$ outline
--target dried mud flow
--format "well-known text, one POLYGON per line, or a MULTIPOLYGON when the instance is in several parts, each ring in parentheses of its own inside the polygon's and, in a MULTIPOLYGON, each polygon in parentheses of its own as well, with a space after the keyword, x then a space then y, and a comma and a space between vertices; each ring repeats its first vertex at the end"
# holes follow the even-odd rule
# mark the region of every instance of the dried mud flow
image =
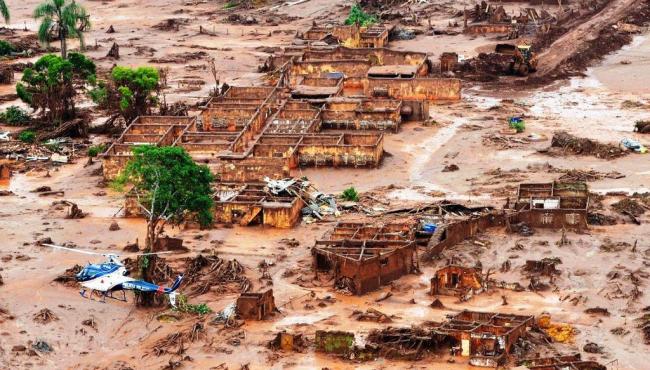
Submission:
MULTIPOLYGON (((88 300, 80 297, 72 275, 87 262, 100 262, 91 256, 47 249, 39 244, 43 238, 93 250, 123 253, 125 246, 146 238, 145 220, 119 217, 125 196, 105 186, 98 161, 88 165, 86 157, 49 169, 35 167, 0 183, 0 369, 418 369, 469 369, 467 358, 438 353, 415 361, 381 358, 367 362, 351 361, 313 351, 316 330, 351 331, 362 341, 374 330, 422 325, 467 310, 533 315, 550 314, 553 321, 573 326, 571 341, 546 345, 546 350, 566 354, 577 352, 614 370, 648 369, 650 311, 650 154, 620 153, 619 141, 630 137, 650 147, 650 135, 635 131, 635 121, 650 121, 650 34, 645 29, 598 53, 598 37, 646 2, 637 0, 613 0, 586 21, 560 36, 540 55, 539 84, 521 88, 526 80, 508 76, 503 85, 467 83, 460 102, 430 104, 430 122, 404 124, 399 132, 384 135, 385 157, 379 169, 312 168, 293 171, 292 176, 309 178, 324 193, 338 194, 352 185, 379 209, 409 207, 445 199, 473 206, 486 205, 502 208, 523 182, 542 183, 562 178, 587 182, 590 187, 590 229, 580 232, 540 229, 525 237, 497 227, 445 250, 439 259, 420 261, 419 274, 408 275, 364 296, 352 296, 332 288, 333 281, 313 281, 311 246, 334 226, 332 222, 301 223, 292 229, 222 226, 208 230, 170 229, 168 235, 182 238, 187 251, 166 255, 159 271, 165 280, 186 269, 197 271, 186 292, 194 303, 206 303, 213 312, 221 312, 235 302, 241 290, 258 291, 272 287, 279 313, 264 321, 214 322, 215 315, 185 315, 171 310, 135 308, 132 293, 127 293, 128 302, 88 300), (451 260, 468 267, 480 263, 493 279, 529 286, 526 260, 561 260, 549 289, 540 291, 493 289, 464 302, 450 296, 434 297, 428 294, 434 272, 451 260), (298 351, 284 352, 269 344, 281 330, 302 335, 298 351), (525 117, 525 133, 514 135, 507 130, 507 118, 516 115, 525 117), (75 218, 64 200, 77 206, 75 218), (47 186, 46 194, 32 191, 47 186)), ((105 73, 115 64, 168 68, 167 101, 194 104, 203 101, 215 84, 207 62, 214 57, 220 81, 233 85, 262 85, 266 81, 257 68, 274 49, 291 44, 297 31, 309 28, 313 22, 341 22, 353 1, 341 0, 281 1, 251 9, 225 10, 225 1, 155 0, 84 1, 94 27, 86 36, 90 56, 105 73), (119 44, 119 59, 106 58, 114 43, 119 44)), ((500 41, 492 36, 424 33, 414 39, 391 42, 391 48, 431 53, 433 61, 450 50, 469 58, 492 49, 500 41)), ((386 11, 386 18, 425 13, 418 22, 446 29, 473 1, 410 1, 413 11, 386 11)), ((5 0, 12 12, 11 28, 37 30, 31 13, 38 0, 5 0)), ((335 221, 375 220, 360 213, 346 212, 335 221)), ((16 93, 13 85, 0 85, 0 97, 16 93)), ((510 12, 529 5, 506 1, 505 8, 510 12)), ((0 109, 18 103, 14 99, 0 102, 0 109)), ((106 137, 91 135, 91 141, 105 141, 106 137)), ((1 125, 0 132, 15 130, 1 125)))

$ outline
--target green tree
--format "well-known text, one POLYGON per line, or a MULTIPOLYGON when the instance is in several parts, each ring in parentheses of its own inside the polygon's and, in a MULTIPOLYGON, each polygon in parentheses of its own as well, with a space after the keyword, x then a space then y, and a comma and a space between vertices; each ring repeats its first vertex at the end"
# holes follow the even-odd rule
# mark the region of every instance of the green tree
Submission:
POLYGON ((78 53, 70 53, 68 60, 52 54, 43 56, 30 68, 25 68, 21 81, 17 83, 16 90, 19 98, 36 110, 42 110, 42 115, 51 122, 60 122, 75 117, 75 110, 74 99, 78 90, 84 89, 87 84, 93 85, 95 81, 95 64, 83 55, 78 53))
POLYGON ((134 152, 134 158, 130 160, 125 169, 114 182, 114 186, 120 188, 128 184, 132 185, 132 191, 136 197, 139 205, 147 220, 146 248, 151 249, 167 224, 177 225, 191 217, 196 217, 203 228, 211 225, 213 220, 212 211, 213 205, 211 183, 214 178, 206 166, 196 164, 183 148, 177 147, 158 147, 146 145, 135 147, 134 152))
POLYGON ((10 19, 10 13, 5 1, 4 0, 0 0, 0 13, 4 19, 6 23, 9 23, 10 19))
POLYGON ((159 72, 156 68, 150 67, 143 67, 133 68, 117 66, 111 71, 111 80, 101 83, 89 93, 94 102, 105 108, 122 115, 127 122, 131 122, 137 116, 150 114, 151 110, 158 102, 157 94, 160 89, 160 77, 159 72))
POLYGON ((80 40, 81 47, 82 51, 85 45, 84 41, 83 32, 90 28, 89 16, 84 8, 73 0, 46 0, 38 5, 34 11, 33 15, 36 20, 41 19, 41 23, 39 27, 38 34, 39 40, 43 43, 49 46, 51 36, 58 38, 61 44, 61 57, 67 59, 67 38, 76 38, 80 40))
POLYGON ((349 16, 345 21, 345 25, 352 25, 357 24, 363 27, 367 27, 379 22, 376 16, 367 13, 363 11, 359 4, 355 4, 350 10, 349 16))

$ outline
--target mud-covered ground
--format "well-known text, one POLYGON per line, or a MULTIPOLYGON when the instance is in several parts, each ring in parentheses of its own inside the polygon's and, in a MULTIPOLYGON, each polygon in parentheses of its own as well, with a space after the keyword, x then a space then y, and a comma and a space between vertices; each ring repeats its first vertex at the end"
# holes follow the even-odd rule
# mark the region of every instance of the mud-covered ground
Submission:
MULTIPOLYGON (((315 240, 333 227, 332 223, 303 224, 291 230, 250 227, 217 228, 210 230, 169 230, 170 234, 182 236, 191 252, 166 258, 174 261, 209 249, 243 264, 255 290, 268 286, 257 266, 263 260, 271 263, 272 288, 281 313, 268 320, 230 329, 207 324, 213 316, 204 317, 206 330, 196 341, 185 343, 185 355, 154 354, 154 343, 172 333, 186 331, 198 318, 182 315, 179 321, 157 320, 160 311, 135 309, 132 301, 103 303, 82 299, 74 288, 51 282, 72 265, 98 261, 87 256, 47 249, 34 243, 44 237, 100 251, 120 251, 127 243, 145 239, 144 221, 119 217, 123 196, 105 187, 97 173, 99 162, 87 167, 83 158, 47 173, 39 170, 18 174, 0 187, 16 195, 0 197, 0 273, 4 282, 0 289, 0 332, 0 369, 157 369, 182 360, 184 369, 238 369, 247 363, 250 369, 377 368, 465 369, 469 366, 459 358, 448 364, 446 352, 414 363, 382 359, 368 363, 353 363, 314 353, 311 348, 302 353, 274 352, 265 346, 280 330, 303 333, 312 338, 317 329, 355 331, 360 342, 369 331, 388 324, 355 321, 351 312, 372 307, 393 316, 391 326, 407 326, 444 319, 444 315, 465 309, 531 314, 550 313, 554 321, 573 325, 578 330, 574 343, 553 345, 561 353, 580 351, 588 340, 604 346, 604 354, 582 354, 616 369, 647 369, 647 349, 635 320, 650 302, 648 294, 632 299, 634 280, 643 294, 647 290, 650 255, 648 213, 640 217, 641 225, 634 224, 609 206, 621 197, 606 196, 599 211, 616 217, 618 225, 593 227, 581 234, 567 232, 570 245, 558 245, 560 231, 538 230, 529 238, 495 230, 443 252, 446 258, 456 257, 469 266, 479 261, 494 279, 529 284, 521 269, 526 260, 559 256, 561 273, 551 290, 536 293, 494 290, 462 304, 452 297, 441 297, 445 310, 430 308, 429 279, 444 260, 421 262, 422 274, 407 276, 380 290, 358 298, 335 292, 327 282, 312 282, 310 250, 315 240), (89 215, 79 220, 64 219, 65 211, 51 204, 63 198, 76 203, 89 215), (13 350, 43 340, 54 348, 50 354, 13 350), (48 307, 59 319, 46 324, 34 322, 33 315, 48 307), (63 196, 43 197, 29 191, 43 185, 66 192, 63 196), (607 307, 610 317, 591 316, 583 311, 593 307, 607 307), (511 271, 499 272, 504 261, 511 260, 511 271), (389 291, 394 295, 379 303, 374 300, 389 291), (94 318, 95 328, 82 325, 83 320, 94 318), (108 231, 113 220, 120 225, 119 231, 108 231), (295 237, 298 247, 281 241, 295 237), (504 294, 509 305, 501 305, 504 294)), ((432 124, 405 124, 399 133, 387 135, 384 146, 388 154, 379 169, 307 169, 294 174, 309 177, 322 191, 336 193, 352 185, 363 192, 373 190, 389 202, 390 207, 444 198, 501 207, 523 181, 552 181, 568 169, 620 172, 624 178, 604 178, 589 183, 593 192, 650 192, 650 161, 647 156, 632 154, 613 160, 545 153, 554 131, 560 130, 615 145, 626 136, 650 145, 650 138, 631 132, 635 120, 648 118, 647 35, 638 35, 632 44, 588 71, 586 77, 563 81, 531 91, 484 90, 476 86, 465 90, 462 102, 431 106, 432 124), (514 114, 525 115, 526 133, 515 135, 505 134, 507 116, 514 114), (459 166, 458 172, 441 172, 449 163, 459 166)), ((204 97, 213 84, 208 69, 202 69, 208 57, 216 57, 221 79, 231 84, 262 83, 255 68, 266 54, 259 48, 290 44, 295 30, 307 28, 314 19, 340 19, 346 1, 315 0, 254 14, 260 24, 247 26, 220 23, 227 15, 221 2, 150 1, 118 0, 105 2, 81 1, 93 16, 94 29, 87 37, 88 44, 101 46, 88 54, 97 59, 103 57, 114 40, 121 46, 122 60, 99 60, 99 65, 108 69, 113 63, 138 65, 183 52, 206 52, 198 59, 156 65, 170 67, 169 99, 189 101, 204 97), (178 31, 161 31, 151 27, 169 18, 189 19, 178 31), (185 91, 181 80, 205 80, 198 91, 185 91), (218 35, 198 35, 200 24, 218 35), (278 26, 266 21, 267 16, 278 18, 278 26), (113 25, 117 33, 105 34, 107 26, 113 25), (286 22, 287 14, 301 18, 286 22), (149 54, 136 55, 139 48, 149 54)), ((494 43, 493 39, 420 35, 416 40, 396 42, 395 47, 439 54, 448 44, 469 56, 494 43)), ((27 17, 37 0, 9 0, 14 26, 36 27, 27 17)), ((193 299, 193 303, 207 303, 216 313, 234 301, 237 295, 210 293, 193 299)), ((442 23, 450 17, 442 11, 433 21, 442 23)), ((342 219, 363 217, 346 213, 342 219)))

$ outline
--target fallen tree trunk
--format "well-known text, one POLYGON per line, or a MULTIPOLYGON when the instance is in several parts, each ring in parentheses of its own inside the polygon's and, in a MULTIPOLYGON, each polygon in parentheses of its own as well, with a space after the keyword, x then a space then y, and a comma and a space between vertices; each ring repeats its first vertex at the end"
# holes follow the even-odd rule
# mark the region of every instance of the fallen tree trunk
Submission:
POLYGON ((37 137, 37 141, 44 141, 63 136, 78 136, 85 137, 88 133, 88 129, 87 125, 83 119, 78 118, 73 120, 63 123, 57 127, 52 131, 42 133, 37 137))

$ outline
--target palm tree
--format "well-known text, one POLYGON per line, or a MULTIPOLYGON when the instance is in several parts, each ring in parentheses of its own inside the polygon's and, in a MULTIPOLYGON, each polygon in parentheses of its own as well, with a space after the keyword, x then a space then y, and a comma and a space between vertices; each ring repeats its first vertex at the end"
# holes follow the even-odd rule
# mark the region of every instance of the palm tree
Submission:
POLYGON ((64 60, 67 56, 67 38, 79 38, 82 50, 84 46, 83 30, 84 31, 90 28, 89 16, 84 8, 76 3, 74 0, 46 0, 35 8, 33 15, 35 19, 42 19, 38 32, 39 41, 49 46, 50 35, 55 34, 59 39, 61 43, 61 55, 64 60))
POLYGON ((6 23, 9 23, 10 19, 10 15, 9 10, 4 0, 0 0, 0 14, 4 19, 6 23))

